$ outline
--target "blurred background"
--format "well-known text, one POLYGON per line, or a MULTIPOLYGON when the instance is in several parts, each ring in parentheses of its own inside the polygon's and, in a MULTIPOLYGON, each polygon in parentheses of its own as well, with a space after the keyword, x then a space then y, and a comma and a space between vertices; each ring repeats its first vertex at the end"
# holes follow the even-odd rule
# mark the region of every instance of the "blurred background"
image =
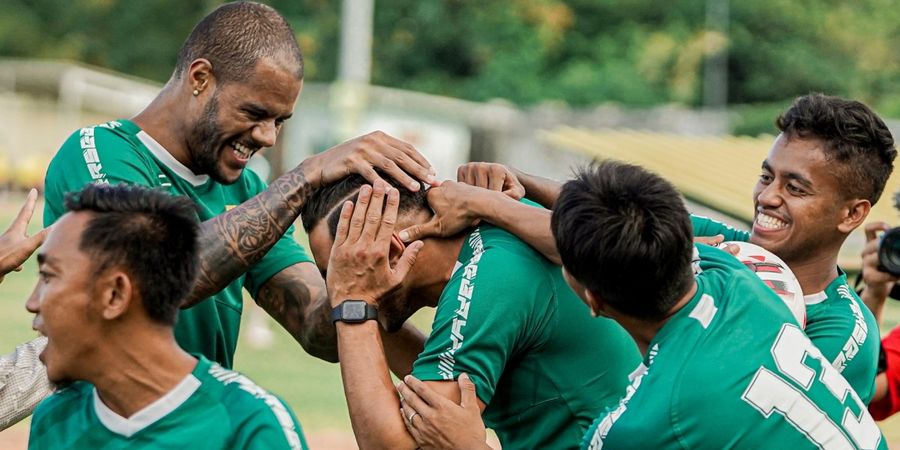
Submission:
MULTIPOLYGON (((746 229, 752 215, 751 191, 775 132, 774 119, 797 96, 816 91, 865 101, 886 120, 896 136, 900 136, 900 9, 893 0, 759 0, 744 2, 721 0, 368 0, 264 0, 281 12, 293 26, 305 58, 305 84, 293 118, 287 122, 277 146, 254 158, 253 169, 270 179, 314 153, 354 136, 379 128, 413 144, 429 158, 443 177, 454 178, 457 165, 470 160, 497 161, 550 177, 565 179, 574 164, 609 156, 642 164, 671 179, 685 195, 692 210, 746 229)), ((178 50, 196 22, 222 1, 206 0, 3 0, 0 21, 0 227, 10 222, 28 187, 42 187, 46 165, 64 139, 77 128, 133 115, 150 102, 173 70, 178 50)), ((249 302, 236 367, 292 404, 316 449, 354 447, 337 367, 311 358, 249 302)), ((33 265, 8 277, 0 293, 0 342, 9 350, 32 335, 23 305, 35 278, 33 265)), ((856 233, 845 247, 840 261, 846 269, 857 270, 863 237, 856 233)), ((27 423, 0 434, 0 448, 24 448, 27 423)), ((869 217, 897 224, 899 218, 887 194, 869 217)), ((884 426, 891 439, 900 439, 900 422, 884 426)), ((893 327, 900 317, 897 309, 889 309, 885 328, 893 327)), ((900 190, 896 175, 885 192, 900 190)), ((426 314, 417 318, 424 328, 430 323, 426 314)))

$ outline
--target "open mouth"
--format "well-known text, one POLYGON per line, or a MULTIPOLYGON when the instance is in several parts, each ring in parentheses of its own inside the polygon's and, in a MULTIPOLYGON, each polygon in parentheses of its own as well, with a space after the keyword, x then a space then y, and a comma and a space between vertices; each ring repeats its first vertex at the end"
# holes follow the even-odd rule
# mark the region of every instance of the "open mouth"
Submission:
POLYGON ((236 141, 231 144, 233 151, 236 157, 242 160, 247 160, 259 149, 252 149, 236 141))
POLYGON ((766 230, 778 230, 783 229, 788 227, 788 223, 782 220, 764 213, 758 213, 756 218, 755 223, 759 228, 766 230))

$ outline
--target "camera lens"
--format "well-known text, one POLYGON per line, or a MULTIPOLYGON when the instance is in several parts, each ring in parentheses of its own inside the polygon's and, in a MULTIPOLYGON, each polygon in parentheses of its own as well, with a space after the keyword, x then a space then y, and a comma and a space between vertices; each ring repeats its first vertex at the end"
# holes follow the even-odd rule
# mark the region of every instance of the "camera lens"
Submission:
POLYGON ((900 276, 900 227, 890 229, 884 233, 880 242, 878 251, 879 261, 879 270, 889 273, 895 276, 900 276))

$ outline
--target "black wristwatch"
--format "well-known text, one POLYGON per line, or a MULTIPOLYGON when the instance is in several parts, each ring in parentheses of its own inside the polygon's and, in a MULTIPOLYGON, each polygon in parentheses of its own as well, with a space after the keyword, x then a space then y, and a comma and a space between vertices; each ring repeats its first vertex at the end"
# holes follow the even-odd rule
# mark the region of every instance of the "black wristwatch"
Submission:
POLYGON ((376 307, 362 300, 346 300, 332 310, 331 315, 331 320, 333 323, 340 321, 347 323, 361 323, 370 320, 376 320, 378 315, 376 307))

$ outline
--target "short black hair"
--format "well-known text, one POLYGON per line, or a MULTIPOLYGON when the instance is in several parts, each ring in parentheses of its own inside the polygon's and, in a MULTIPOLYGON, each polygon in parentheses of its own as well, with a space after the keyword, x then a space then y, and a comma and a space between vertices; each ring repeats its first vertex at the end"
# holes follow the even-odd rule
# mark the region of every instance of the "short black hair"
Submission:
POLYGON ((893 161, 897 154, 892 134, 882 119, 866 105, 857 101, 815 93, 797 98, 789 109, 776 119, 776 127, 789 138, 818 139, 823 142, 826 159, 838 162, 836 173, 840 180, 845 198, 868 199, 873 206, 879 199, 893 168, 893 161))
MULTIPOLYGON (((334 237, 340 216, 340 205, 349 200, 355 203, 361 186, 370 183, 359 174, 352 174, 332 184, 314 190, 301 208, 300 217, 304 228, 308 234, 322 219, 327 220, 332 239, 334 237)), ((400 193, 399 213, 422 209, 430 210, 427 203, 426 192, 424 185, 420 185, 420 189, 415 193, 399 182, 377 170, 375 171, 392 186, 398 189, 400 193)))
POLYGON ((690 218, 681 196, 668 181, 638 166, 608 160, 577 171, 575 179, 564 183, 552 214, 551 226, 564 268, 584 286, 617 311, 642 320, 657 320, 662 318, 690 288, 693 281, 691 265, 693 239, 690 218))
POLYGON ((79 249, 91 256, 94 272, 102 272, 113 267, 119 267, 130 275, 139 293, 144 310, 151 319, 162 324, 174 325, 180 305, 192 288, 198 271, 199 259, 197 239, 199 225, 196 206, 187 197, 173 196, 163 191, 135 185, 88 184, 80 191, 66 194, 65 209, 75 212, 83 211, 93 213, 80 237, 79 249))
POLYGON ((251 77, 258 62, 264 58, 270 58, 295 65, 297 79, 303 79, 303 57, 291 26, 275 9, 263 4, 251 2, 235 2, 222 5, 203 18, 194 28, 184 43, 179 53, 174 74, 175 79, 180 79, 193 61, 201 57, 209 60, 217 80, 224 83, 246 81, 251 77))

